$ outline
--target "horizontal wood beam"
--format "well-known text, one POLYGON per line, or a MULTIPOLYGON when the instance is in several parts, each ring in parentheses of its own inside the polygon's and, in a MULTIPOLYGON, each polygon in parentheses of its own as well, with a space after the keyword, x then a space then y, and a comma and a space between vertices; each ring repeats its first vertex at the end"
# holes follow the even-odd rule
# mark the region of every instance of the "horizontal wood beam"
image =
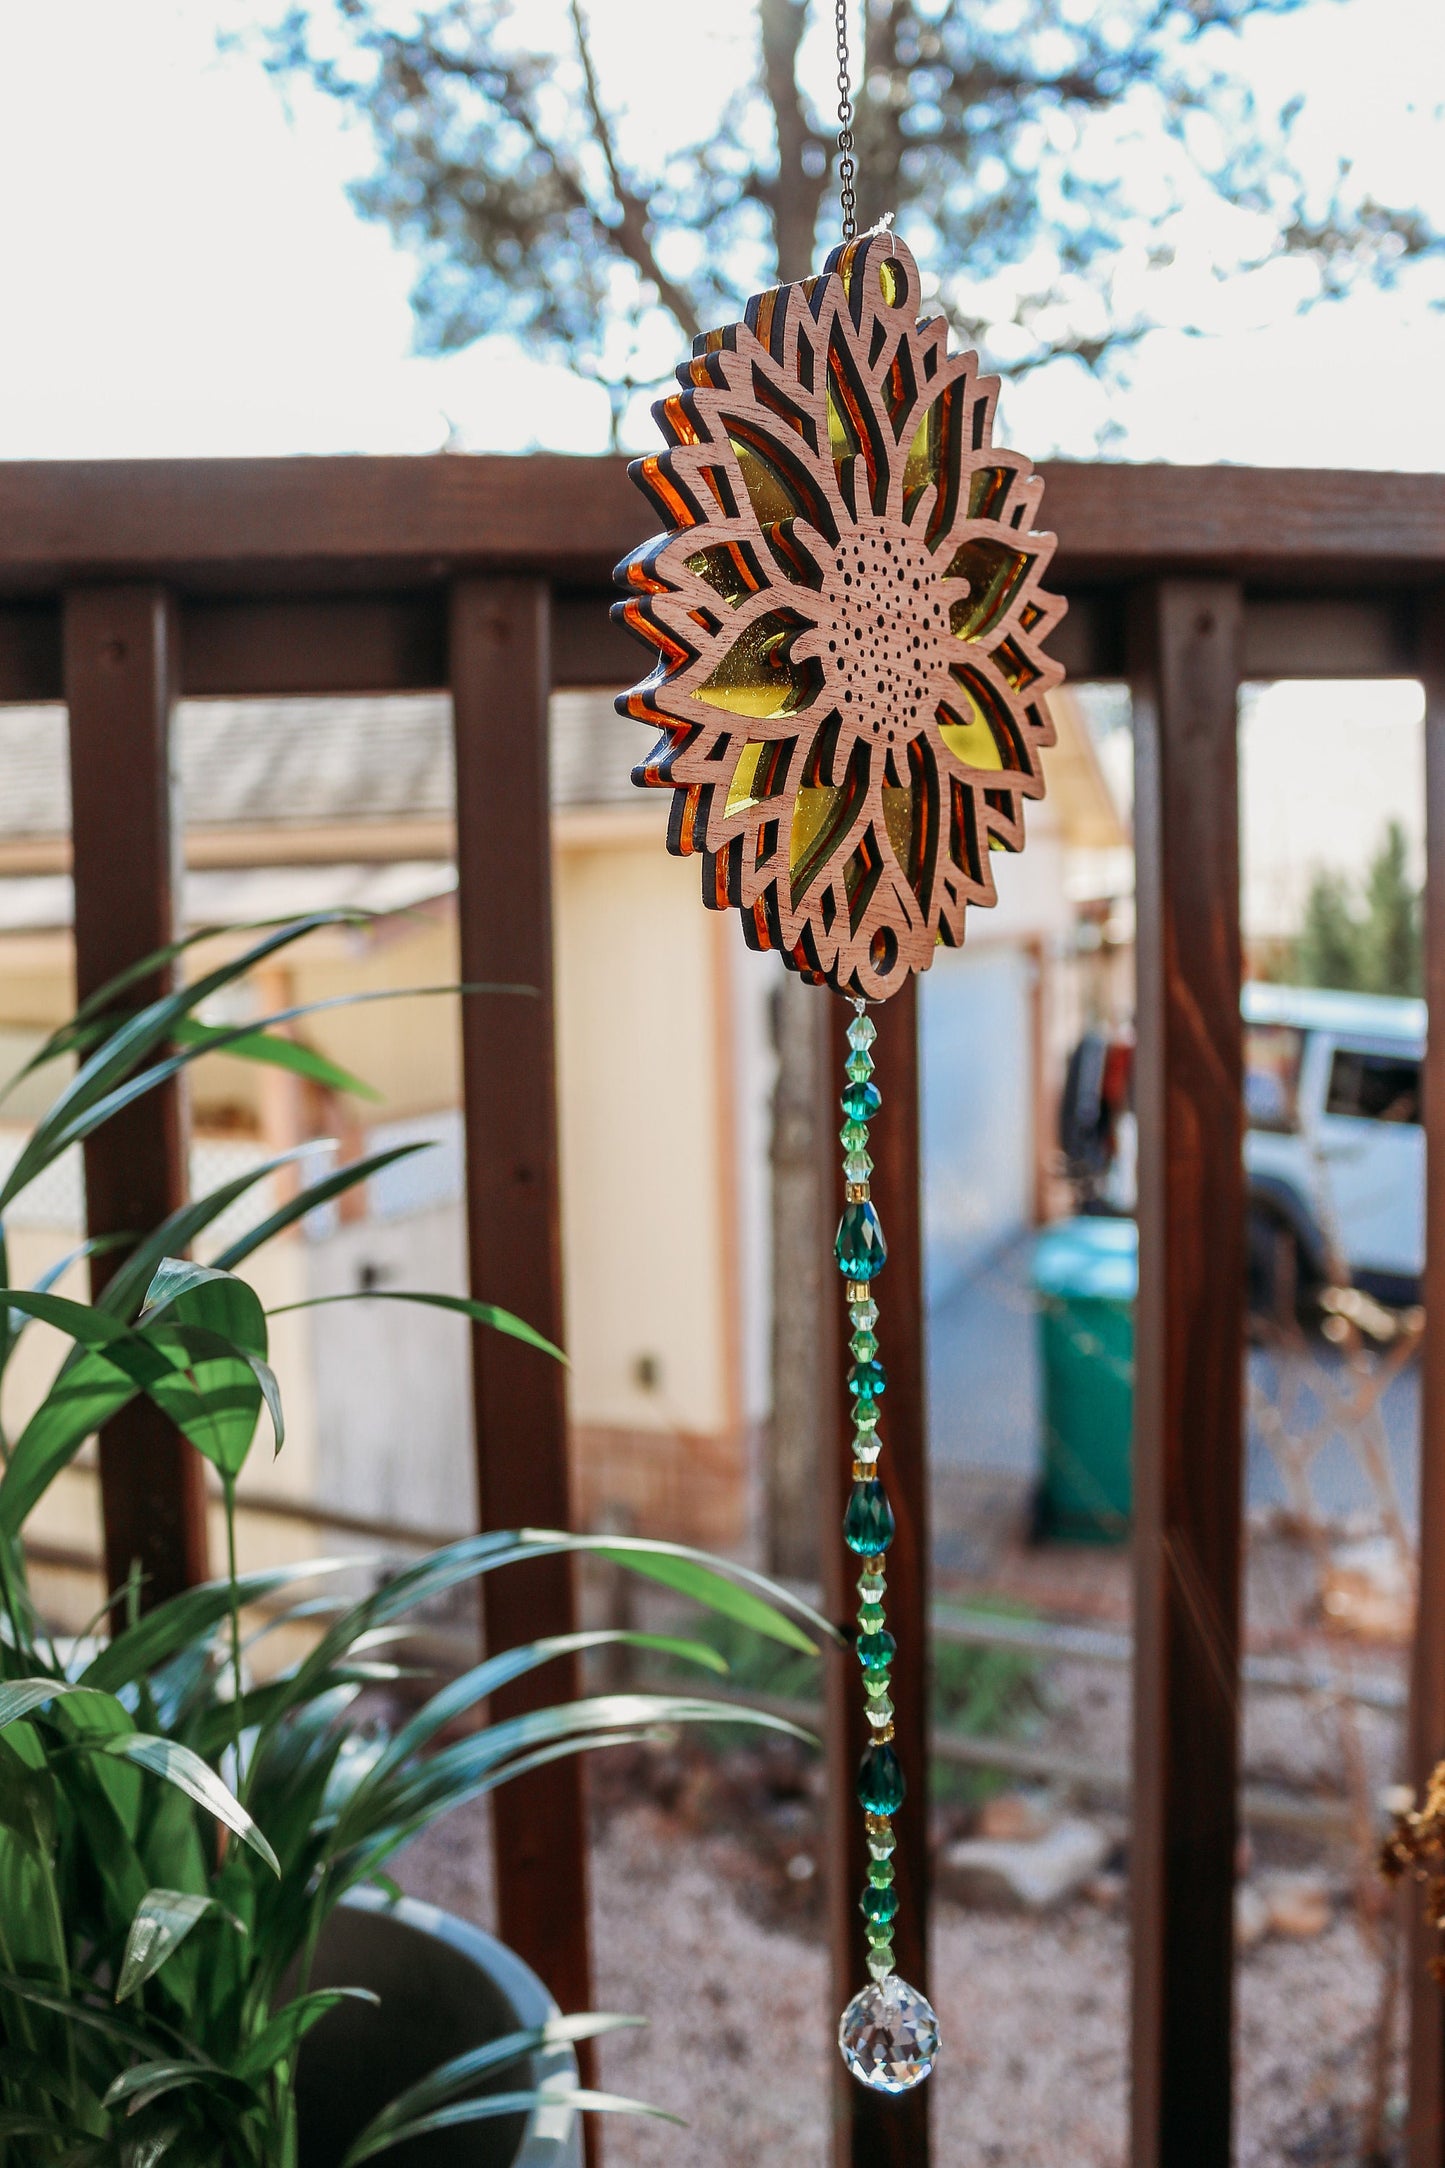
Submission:
MULTIPOLYGON (((166 578, 184 595, 437 585, 460 571, 510 571, 605 587, 612 567, 654 524, 621 459, 534 455, 0 463, 0 596, 53 595, 74 580, 166 578)), ((1166 571, 1219 575, 1254 589, 1357 591, 1363 566, 1373 586, 1433 585, 1445 571, 1445 476, 1314 470, 1045 462, 1045 519, 1062 539, 1056 567, 1065 587, 1144 579, 1166 571)))
MULTIPOLYGON (((185 697, 320 697, 440 690, 446 686, 445 600, 441 587, 433 591, 295 597, 288 599, 193 599, 181 608, 181 692, 185 697)), ((1417 672, 1414 598, 1401 596, 1245 600, 1242 665, 1246 679, 1400 677, 1417 672)), ((612 589, 564 587, 557 591, 553 615, 554 685, 559 689, 619 688, 637 676, 645 658, 639 644, 608 618, 612 589)), ((0 704, 42 703, 61 699, 59 611, 45 602, 0 602, 0 704)), ((1073 681, 1124 676, 1124 585, 1070 591, 1070 610, 1049 644, 1073 681)))

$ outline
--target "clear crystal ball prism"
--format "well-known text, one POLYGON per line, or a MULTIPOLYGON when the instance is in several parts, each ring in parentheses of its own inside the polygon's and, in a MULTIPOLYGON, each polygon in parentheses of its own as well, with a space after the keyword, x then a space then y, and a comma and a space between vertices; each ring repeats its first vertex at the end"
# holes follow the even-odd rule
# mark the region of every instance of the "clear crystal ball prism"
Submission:
POLYGON ((852 2076, 872 2089, 894 2094, 904 2092, 928 2078, 939 2049, 938 2018, 925 1996, 892 1973, 882 1983, 870 1983, 849 2003, 840 2020, 839 2047, 852 2076))

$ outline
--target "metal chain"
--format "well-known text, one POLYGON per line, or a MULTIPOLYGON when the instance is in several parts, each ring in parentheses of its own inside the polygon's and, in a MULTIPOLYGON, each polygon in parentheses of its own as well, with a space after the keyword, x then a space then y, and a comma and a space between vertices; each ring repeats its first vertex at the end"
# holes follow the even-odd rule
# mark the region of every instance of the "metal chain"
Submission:
POLYGON ((853 120, 854 110, 851 97, 847 17, 848 0, 836 0, 836 27, 839 101, 837 112, 840 125, 838 135, 840 196, 844 243, 852 242, 857 235, 853 120))

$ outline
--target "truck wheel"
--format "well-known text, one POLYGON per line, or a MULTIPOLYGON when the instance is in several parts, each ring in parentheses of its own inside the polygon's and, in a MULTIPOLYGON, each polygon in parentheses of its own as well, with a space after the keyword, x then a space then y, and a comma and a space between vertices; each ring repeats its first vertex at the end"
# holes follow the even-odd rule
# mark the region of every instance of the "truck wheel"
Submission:
POLYGON ((1304 1321, 1312 1305, 1299 1241, 1293 1229, 1277 1214, 1256 1204, 1250 1207, 1247 1230, 1248 1307, 1252 1319, 1282 1327, 1293 1327, 1304 1321))

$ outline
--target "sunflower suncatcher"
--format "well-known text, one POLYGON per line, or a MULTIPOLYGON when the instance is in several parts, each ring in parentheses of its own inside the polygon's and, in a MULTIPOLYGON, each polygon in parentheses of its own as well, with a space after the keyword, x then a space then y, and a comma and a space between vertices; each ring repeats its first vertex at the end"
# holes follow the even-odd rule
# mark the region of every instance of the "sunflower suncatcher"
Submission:
POLYGON ((869 1125, 881 1107, 871 1051, 878 1029, 868 1011, 964 936, 967 907, 996 902, 990 852, 1023 848, 1023 802, 1043 795, 1041 752, 1055 740, 1046 697, 1064 675, 1043 645, 1066 605, 1041 584, 1055 539, 1034 529, 1043 486, 1026 459, 991 443, 998 380, 980 375, 976 355, 951 353, 944 319, 919 320, 920 278, 911 252, 887 229, 854 235, 846 44, 839 2, 843 240, 820 274, 752 297, 742 321, 699 337, 674 394, 653 407, 666 447, 630 467, 665 529, 619 565, 617 614, 654 652, 653 670, 617 706, 661 733, 633 781, 672 792, 669 849, 701 856, 705 904, 739 910, 747 942, 852 999, 842 1125, 844 1205, 835 1246, 848 1306, 853 1476, 843 1538, 860 1563, 856 1645, 871 1741, 857 1775, 871 1865, 862 1895, 870 1980, 841 2015, 838 2045, 860 2082, 896 2094, 927 2079, 939 2048, 938 2020, 925 1997, 893 1972, 895 1816, 906 1798, 888 1687, 897 1647, 885 1624, 886 1564, 895 1518, 878 1471, 886 1372, 878 1356, 876 1284, 888 1251, 870 1189, 869 1125))

